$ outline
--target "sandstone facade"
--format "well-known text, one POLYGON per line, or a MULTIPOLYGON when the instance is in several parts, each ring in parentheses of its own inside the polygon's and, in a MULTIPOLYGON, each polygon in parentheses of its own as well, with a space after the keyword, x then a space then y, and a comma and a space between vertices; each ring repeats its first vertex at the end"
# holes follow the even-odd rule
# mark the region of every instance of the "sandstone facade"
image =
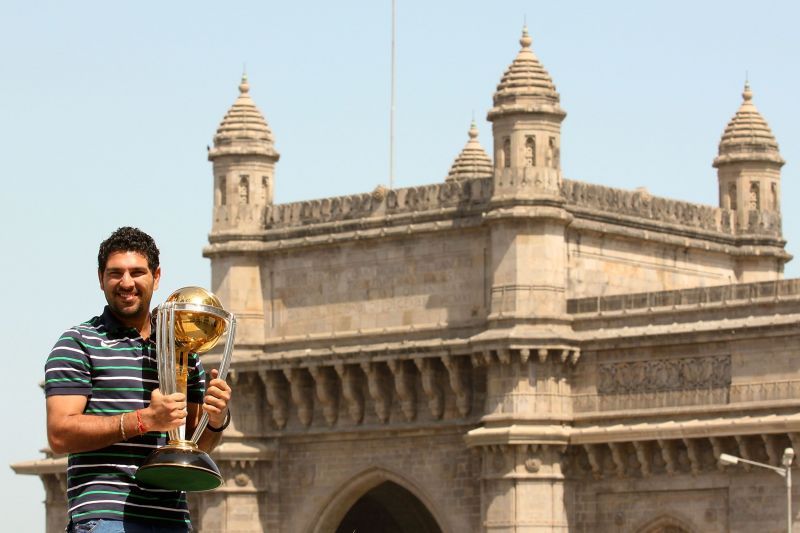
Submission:
MULTIPOLYGON (((785 487, 771 471, 720 465, 721 452, 779 466, 784 447, 800 448, 800 280, 783 280, 783 266, 788 260, 780 223, 780 153, 746 85, 742 105, 726 128, 714 163, 719 175, 720 206, 699 205, 565 179, 561 172, 560 126, 565 117, 553 81, 531 49, 532 40, 524 30, 519 53, 503 75, 488 116, 493 125, 492 159, 479 144, 476 128, 442 183, 286 204, 272 203, 278 157, 270 129, 250 97, 246 78, 208 153, 214 169, 214 224, 204 255, 212 260, 212 289, 240 320, 231 378, 236 388, 233 423, 215 456, 227 480, 220 490, 191 496, 195 525, 202 532, 327 532, 351 530, 475 532, 736 532, 785 530, 785 487)), ((48 531, 58 531, 64 516, 64 458, 51 457, 15 466, 19 472, 40 474, 47 490, 48 531)))

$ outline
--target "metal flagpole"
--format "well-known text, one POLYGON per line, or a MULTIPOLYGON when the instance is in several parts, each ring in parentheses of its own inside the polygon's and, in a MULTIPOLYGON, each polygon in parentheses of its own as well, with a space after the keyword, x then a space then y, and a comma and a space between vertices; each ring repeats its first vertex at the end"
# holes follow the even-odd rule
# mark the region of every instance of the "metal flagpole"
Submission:
POLYGON ((395 55, 396 43, 395 39, 396 35, 396 0, 392 0, 392 12, 391 16, 392 20, 391 39, 391 81, 390 116, 390 138, 389 189, 393 189, 394 184, 395 162, 395 143, 394 139, 395 135, 395 104, 396 66, 395 55))

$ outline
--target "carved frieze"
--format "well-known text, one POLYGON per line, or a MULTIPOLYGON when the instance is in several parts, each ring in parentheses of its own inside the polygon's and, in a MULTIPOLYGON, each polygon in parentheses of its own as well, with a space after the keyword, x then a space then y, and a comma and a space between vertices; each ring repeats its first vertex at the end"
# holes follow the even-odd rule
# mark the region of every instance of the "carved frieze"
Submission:
POLYGON ((600 395, 647 393, 717 389, 727 389, 731 383, 731 363, 729 354, 715 356, 637 361, 627 361, 599 364, 597 390, 600 395))

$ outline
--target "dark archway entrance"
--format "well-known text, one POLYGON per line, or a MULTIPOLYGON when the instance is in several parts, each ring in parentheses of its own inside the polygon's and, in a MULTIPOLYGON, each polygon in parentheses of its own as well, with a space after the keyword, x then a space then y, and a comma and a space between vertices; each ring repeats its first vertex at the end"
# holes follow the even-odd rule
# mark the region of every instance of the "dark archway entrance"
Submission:
POLYGON ((431 514, 421 502, 412 493, 395 483, 386 481, 364 494, 349 510, 337 528, 336 533, 442 533, 440 528, 431 514))

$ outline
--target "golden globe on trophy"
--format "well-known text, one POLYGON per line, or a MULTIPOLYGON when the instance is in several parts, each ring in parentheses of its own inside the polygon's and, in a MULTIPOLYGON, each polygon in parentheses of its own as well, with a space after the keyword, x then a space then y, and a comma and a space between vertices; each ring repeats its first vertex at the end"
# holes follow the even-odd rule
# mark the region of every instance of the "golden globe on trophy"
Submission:
MULTIPOLYGON (((223 335, 227 334, 218 369, 220 379, 225 379, 232 354, 236 325, 235 316, 224 309, 216 296, 200 287, 185 287, 172 293, 156 312, 157 359, 159 387, 164 395, 180 392, 186 396, 190 353, 199 355, 212 349, 223 335)), ((135 474, 137 481, 149 486, 171 490, 190 491, 202 491, 214 489, 223 482, 218 468, 208 454, 198 448, 197 443, 208 422, 208 415, 204 412, 191 438, 185 438, 186 426, 170 430, 168 444, 152 452, 135 474)))

